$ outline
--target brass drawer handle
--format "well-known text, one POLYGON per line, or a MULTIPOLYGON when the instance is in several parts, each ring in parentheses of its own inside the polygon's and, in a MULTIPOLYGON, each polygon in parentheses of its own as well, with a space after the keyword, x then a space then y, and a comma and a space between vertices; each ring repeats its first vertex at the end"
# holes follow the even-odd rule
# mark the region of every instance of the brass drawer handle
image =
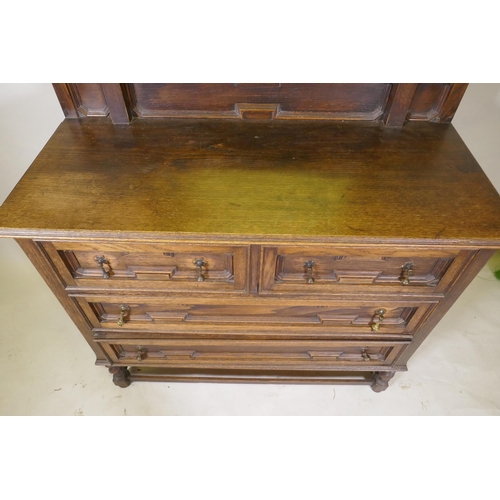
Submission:
POLYGON ((401 266, 402 270, 400 278, 399 278, 403 285, 409 285, 410 283, 410 278, 413 272, 413 268, 414 264, 413 262, 407 262, 401 266))
POLYGON ((99 268, 101 268, 103 274, 103 278, 108 279, 106 278, 110 278, 111 267, 109 261, 103 256, 96 256, 94 260, 96 261, 99 268), (108 270, 107 271, 104 267, 105 264, 108 268, 108 270))
POLYGON ((128 313, 129 310, 130 312, 130 307, 126 305, 121 305, 120 310, 120 315, 118 320, 117 323, 120 327, 124 325, 126 321, 125 317, 128 313))
POLYGON ((143 355, 144 357, 145 353, 142 349, 143 348, 139 346, 138 349, 136 359, 139 363, 140 362, 143 360, 143 355))
POLYGON ((201 282, 205 280, 205 278, 203 275, 203 268, 207 266, 207 262, 202 258, 200 259, 194 259, 193 263, 196 267, 198 271, 198 281, 201 282))
POLYGON ((373 318, 372 321, 371 327, 372 331, 378 331, 386 313, 386 309, 381 308, 376 310, 373 318))
POLYGON ((315 266, 315 262, 313 260, 309 260, 305 262, 304 262, 303 266, 307 269, 308 277, 307 282, 310 284, 314 283, 313 272, 313 267, 315 266))
POLYGON ((361 355, 364 361, 371 361, 371 359, 370 355, 366 352, 366 348, 363 348, 361 351, 361 355))

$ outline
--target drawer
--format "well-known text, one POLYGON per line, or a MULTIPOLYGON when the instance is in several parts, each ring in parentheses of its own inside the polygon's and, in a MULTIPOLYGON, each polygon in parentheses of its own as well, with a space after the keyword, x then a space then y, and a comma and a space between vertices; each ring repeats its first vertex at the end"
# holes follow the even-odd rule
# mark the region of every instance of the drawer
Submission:
POLYGON ((216 368, 220 367, 238 369, 264 368, 269 369, 293 368, 305 370, 332 370, 344 367, 348 369, 370 370, 380 366, 390 366, 408 344, 407 342, 347 342, 325 341, 308 342, 298 341, 268 341, 264 342, 254 341, 164 341, 144 342, 134 339, 113 342, 101 341, 104 349, 115 364, 130 365, 151 365, 181 368, 216 368))
POLYGON ((261 293, 305 293, 309 294, 378 293, 419 294, 443 294, 468 260, 472 258, 475 252, 452 250, 420 250, 387 248, 293 247, 264 247, 261 277, 261 293))
POLYGON ((328 337, 355 337, 372 338, 404 336, 410 338, 432 311, 435 303, 407 302, 374 302, 288 301, 268 299, 227 299, 216 304, 211 299, 155 298, 132 298, 78 297, 78 303, 92 325, 93 330, 102 336, 122 338, 126 335, 135 336, 148 333, 166 333, 170 336, 209 336, 213 337, 244 336, 323 338, 328 337))
POLYGON ((185 291, 198 292, 247 292, 247 268, 248 252, 246 247, 238 246, 185 245, 175 244, 103 243, 46 242, 43 246, 48 256, 52 260, 68 289, 92 289, 125 290, 129 289, 185 291))

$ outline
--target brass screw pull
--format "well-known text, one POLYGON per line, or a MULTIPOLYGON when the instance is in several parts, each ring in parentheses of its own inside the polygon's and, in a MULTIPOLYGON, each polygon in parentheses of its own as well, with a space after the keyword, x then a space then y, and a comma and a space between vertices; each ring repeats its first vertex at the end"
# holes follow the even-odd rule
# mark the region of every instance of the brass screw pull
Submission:
POLYGON ((124 325, 126 321, 126 316, 130 310, 130 307, 126 305, 121 305, 120 310, 120 315, 118 320, 117 323, 120 327, 124 325))
POLYGON ((380 327, 381 324, 387 311, 385 309, 381 308, 376 310, 373 318, 372 321, 371 327, 372 331, 379 331, 380 327))
POLYGON ((402 272, 400 278, 399 278, 403 285, 409 285, 410 283, 410 277, 412 276, 414 263, 412 262, 408 262, 401 266, 402 270, 402 272))
POLYGON ((198 281, 201 282, 205 280, 205 278, 203 275, 203 268, 207 266, 207 262, 202 258, 200 259, 194 259, 193 263, 196 267, 198 272, 198 281))
POLYGON ((307 281, 307 283, 311 284, 315 282, 313 275, 313 268, 316 264, 313 260, 309 260, 305 262, 304 262, 303 266, 307 269, 308 276, 307 281))
POLYGON ((96 256, 94 260, 96 261, 99 268, 101 268, 103 274, 103 278, 105 279, 110 278, 111 267, 109 261, 103 256, 96 256), (105 264, 108 268, 107 271, 104 267, 105 264))
POLYGON ((144 353, 145 354, 141 347, 139 345, 138 349, 136 359, 139 363, 140 362, 143 360, 144 353))
POLYGON ((366 348, 363 348, 361 351, 361 355, 364 361, 371 361, 371 359, 370 355, 366 352, 366 348))

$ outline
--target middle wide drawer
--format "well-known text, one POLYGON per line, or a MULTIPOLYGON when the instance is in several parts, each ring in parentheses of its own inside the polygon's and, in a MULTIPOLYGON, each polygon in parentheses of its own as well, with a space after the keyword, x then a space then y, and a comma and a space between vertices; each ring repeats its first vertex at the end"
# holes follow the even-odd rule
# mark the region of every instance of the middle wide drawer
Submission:
POLYGON ((221 300, 206 298, 106 297, 96 296, 75 297, 91 324, 96 336, 122 338, 163 334, 172 337, 181 336, 240 337, 265 336, 279 338, 336 338, 379 338, 388 336, 410 338, 436 306, 437 302, 382 301, 335 301, 317 300, 313 301, 252 298, 244 299, 228 298, 221 300))

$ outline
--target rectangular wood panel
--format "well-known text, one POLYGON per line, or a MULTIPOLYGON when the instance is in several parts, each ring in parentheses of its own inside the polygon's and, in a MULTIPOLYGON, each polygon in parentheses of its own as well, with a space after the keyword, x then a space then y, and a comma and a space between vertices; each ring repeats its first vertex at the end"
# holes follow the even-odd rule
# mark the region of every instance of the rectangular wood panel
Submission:
POLYGON ((409 112, 409 119, 414 120, 429 121, 439 116, 439 112, 450 90, 450 84, 432 83, 425 83, 419 85, 413 99, 409 112))
POLYGON ((68 85, 69 90, 76 108, 80 116, 92 117, 97 116, 104 117, 108 115, 108 108, 101 83, 72 83, 68 85))
POLYGON ((422 121, 447 122, 451 121, 467 88, 467 84, 433 83, 422 83, 419 84, 410 107, 408 115, 408 119, 414 121, 422 121))
POLYGON ((391 84, 230 84, 136 84, 128 84, 134 114, 139 117, 196 117, 262 119, 341 119, 376 120, 382 115, 391 84))

